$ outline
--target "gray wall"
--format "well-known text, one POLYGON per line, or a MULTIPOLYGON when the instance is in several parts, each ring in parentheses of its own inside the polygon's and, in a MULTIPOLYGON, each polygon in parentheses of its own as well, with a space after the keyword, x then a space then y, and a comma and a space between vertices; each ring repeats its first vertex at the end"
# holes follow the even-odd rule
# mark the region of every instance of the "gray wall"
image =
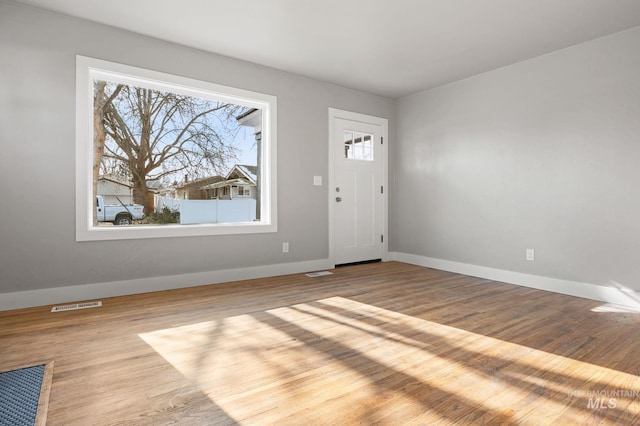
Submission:
POLYGON ((0 141, 2 148, 0 159, 0 293, 115 281, 328 258, 327 186, 313 187, 313 175, 327 176, 328 107, 333 107, 394 119, 395 101, 337 87, 251 64, 179 46, 88 22, 11 4, 0 2, 0 141), (88 56, 270 94, 278 96, 278 232, 272 234, 93 242, 75 242, 75 54, 88 56), (285 255, 280 252, 283 241, 290 241, 291 252, 285 255))
POLYGON ((391 201, 392 214, 390 250, 427 257, 594 284, 640 289, 640 27, 400 99, 397 112, 397 149, 394 154, 395 186, 391 201), (536 249, 536 261, 532 263, 524 260, 525 248, 536 249))
POLYGON ((623 32, 402 99, 397 102, 79 20, 0 1, 0 210, 0 293, 22 291, 321 259, 328 257, 327 187, 312 186, 312 175, 327 176, 327 107, 333 107, 390 118, 390 247, 392 251, 602 285, 616 284, 639 290, 640 229, 640 28, 623 32), (75 54, 89 56, 271 94, 278 96, 278 198, 279 230, 277 234, 92 242, 75 243, 75 54), (536 263, 524 262, 524 248, 536 248, 536 263), (281 242, 291 242, 291 253, 282 255, 281 242))

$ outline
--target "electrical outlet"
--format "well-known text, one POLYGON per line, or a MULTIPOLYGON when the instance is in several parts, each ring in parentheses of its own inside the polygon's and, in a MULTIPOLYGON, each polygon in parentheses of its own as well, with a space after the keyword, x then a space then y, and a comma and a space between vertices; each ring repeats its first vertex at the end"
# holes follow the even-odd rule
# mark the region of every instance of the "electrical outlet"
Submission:
POLYGON ((525 257, 526 261, 529 261, 534 262, 535 260, 535 250, 533 249, 526 249, 525 257))
POLYGON ((287 242, 283 242, 282 247, 282 253, 288 253, 289 251, 289 243, 287 242))

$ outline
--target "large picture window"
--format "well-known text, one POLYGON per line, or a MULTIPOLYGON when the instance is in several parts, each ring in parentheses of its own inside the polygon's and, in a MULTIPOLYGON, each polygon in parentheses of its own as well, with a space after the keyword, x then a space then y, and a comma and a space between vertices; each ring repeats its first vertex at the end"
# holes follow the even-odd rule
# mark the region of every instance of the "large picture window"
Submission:
POLYGON ((76 142, 77 173, 76 210, 76 239, 80 241, 269 232, 276 231, 276 98, 272 96, 105 61, 77 56, 77 119, 76 142))

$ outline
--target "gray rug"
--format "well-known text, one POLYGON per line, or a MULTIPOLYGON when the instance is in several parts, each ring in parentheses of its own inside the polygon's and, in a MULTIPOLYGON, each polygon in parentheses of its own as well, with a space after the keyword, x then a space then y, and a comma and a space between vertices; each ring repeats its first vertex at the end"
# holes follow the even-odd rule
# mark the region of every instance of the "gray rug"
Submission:
MULTIPOLYGON (((33 366, 7 371, 0 373, 0 425, 13 425, 18 426, 27 425, 31 426, 36 425, 38 414, 38 407, 43 405, 41 401, 41 395, 45 381, 46 364, 33 366)), ((48 385, 46 395, 42 395, 48 399, 48 385)), ((46 408, 46 401, 44 405, 46 408)))

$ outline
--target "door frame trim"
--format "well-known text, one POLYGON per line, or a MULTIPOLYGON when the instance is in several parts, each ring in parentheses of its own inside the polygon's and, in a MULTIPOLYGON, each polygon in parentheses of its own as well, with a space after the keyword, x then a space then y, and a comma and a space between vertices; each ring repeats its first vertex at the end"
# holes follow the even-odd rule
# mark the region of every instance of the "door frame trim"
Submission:
POLYGON ((335 164, 334 162, 335 146, 333 139, 336 119, 342 119, 380 126, 383 139, 382 150, 382 184, 384 188, 382 200, 382 223, 384 239, 382 245, 382 261, 389 261, 388 243, 389 239, 388 230, 388 196, 389 192, 388 173, 388 148, 389 144, 388 129, 388 119, 354 112, 333 108, 329 108, 328 112, 329 124, 328 151, 328 182, 327 186, 329 231, 328 239, 329 245, 329 262, 335 266, 334 229, 334 206, 333 199, 335 195, 332 190, 335 186, 335 164))

